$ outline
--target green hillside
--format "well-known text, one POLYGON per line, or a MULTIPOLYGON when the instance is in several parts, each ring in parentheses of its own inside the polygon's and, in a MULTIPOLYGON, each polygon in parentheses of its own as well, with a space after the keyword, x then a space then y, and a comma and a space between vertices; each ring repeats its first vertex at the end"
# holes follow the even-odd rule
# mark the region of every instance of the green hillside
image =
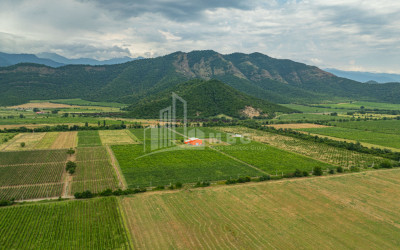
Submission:
POLYGON ((130 103, 135 103, 150 95, 160 93, 183 82, 193 79, 201 79, 206 80, 217 79, 242 92, 254 97, 277 103, 319 103, 323 101, 356 100, 399 103, 400 83, 374 84, 361 83, 343 78, 338 77, 312 66, 288 60, 275 59, 259 53, 248 54, 236 53, 228 55, 223 55, 213 51, 194 51, 189 53, 177 52, 164 56, 155 58, 138 60, 122 64, 97 66, 81 65, 69 65, 57 68, 36 64, 19 64, 8 67, 0 67, 0 105, 11 105, 24 103, 30 100, 53 99, 65 99, 80 98, 85 100, 130 103))
MULTIPOLYGON (((234 117, 264 116, 270 113, 277 112, 285 112, 290 113, 295 111, 285 107, 271 103, 267 101, 249 96, 237 90, 218 80, 211 80, 207 81, 201 80, 193 80, 176 85, 174 87, 157 94, 151 95, 132 105, 128 108, 131 117, 152 118, 158 118, 160 114, 160 110, 172 105, 172 92, 176 93, 187 102, 187 115, 189 118, 202 117, 208 117, 222 114, 234 117)), ((178 114, 183 108, 179 101, 177 103, 178 114)))

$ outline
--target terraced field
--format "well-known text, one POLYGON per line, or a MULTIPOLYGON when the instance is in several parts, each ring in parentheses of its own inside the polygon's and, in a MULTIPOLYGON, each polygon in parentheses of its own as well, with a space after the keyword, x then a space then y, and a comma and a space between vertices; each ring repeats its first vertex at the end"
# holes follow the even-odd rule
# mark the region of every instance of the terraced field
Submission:
POLYGON ((296 153, 337 166, 348 167, 353 166, 366 167, 383 162, 385 159, 368 154, 359 153, 357 152, 313 142, 267 132, 241 127, 221 127, 220 130, 225 132, 238 133, 246 135, 259 142, 265 143, 277 148, 296 153))
POLYGON ((104 147, 87 147, 83 148, 78 148, 76 154, 76 160, 77 166, 76 171, 73 175, 72 180, 71 187, 69 191, 70 195, 72 195, 76 192, 82 192, 88 190, 95 192, 100 192, 105 190, 109 188, 113 189, 117 189, 119 186, 115 171, 112 166, 107 152, 104 147))
POLYGON ((38 151, 2 152, 0 152, 0 200, 5 199, 29 199, 50 197, 61 196, 64 183, 63 183, 65 164, 67 157, 66 150, 40 150, 38 151))
POLYGON ((400 249, 400 188, 400 169, 386 171, 375 171, 340 176, 300 179, 235 186, 223 186, 183 192, 160 192, 121 198, 133 241, 134 248, 161 249, 296 249, 300 246, 309 249, 400 249))
POLYGON ((0 245, 2 249, 131 249, 129 237, 124 225, 118 202, 115 197, 110 197, 106 198, 99 198, 91 200, 69 201, 38 204, 33 204, 0 208, 0 245))
POLYGON ((134 188, 138 186, 148 186, 165 185, 176 182, 189 183, 206 180, 210 181, 225 180, 231 177, 246 176, 259 176, 263 174, 262 172, 247 166, 209 148, 177 150, 167 151, 146 155, 143 149, 143 145, 113 145, 112 149, 118 161, 129 187, 134 188))

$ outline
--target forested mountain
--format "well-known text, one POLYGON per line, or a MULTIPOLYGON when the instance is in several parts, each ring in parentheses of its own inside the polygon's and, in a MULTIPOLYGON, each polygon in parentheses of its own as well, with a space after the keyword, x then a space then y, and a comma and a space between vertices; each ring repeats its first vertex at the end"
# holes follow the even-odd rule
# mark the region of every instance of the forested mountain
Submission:
POLYGON ((338 77, 312 66, 288 60, 275 59, 259 53, 248 54, 236 53, 228 55, 223 55, 213 51, 194 51, 189 53, 177 52, 161 57, 133 61, 122 64, 97 66, 79 65, 70 65, 57 68, 34 64, 21 64, 0 68, 0 105, 18 104, 34 99, 79 98, 96 101, 109 101, 129 103, 134 103, 150 95, 158 93, 188 80, 198 78, 206 80, 217 79, 242 92, 254 97, 277 103, 301 102, 316 103, 328 100, 356 99, 400 103, 400 84, 396 83, 384 84, 366 84, 338 77))
POLYGON ((4 53, 0 52, 0 67, 10 66, 15 64, 28 62, 31 63, 43 64, 52 67, 59 67, 65 65, 62 63, 60 63, 47 58, 40 58, 35 55, 31 54, 12 54, 4 53))
MULTIPOLYGON (((283 112, 288 113, 295 112, 294 110, 278 105, 269 102, 264 100, 252 97, 237 90, 218 80, 203 80, 195 79, 177 85, 155 94, 148 96, 133 104, 127 108, 130 112, 130 116, 144 118, 158 118, 162 109, 171 106, 172 100, 171 92, 173 92, 177 94, 187 102, 187 118, 204 117, 209 117, 223 114, 232 117, 245 117, 264 116, 276 112, 283 112)), ((177 113, 183 114, 183 105, 178 100, 177 105, 177 113)))

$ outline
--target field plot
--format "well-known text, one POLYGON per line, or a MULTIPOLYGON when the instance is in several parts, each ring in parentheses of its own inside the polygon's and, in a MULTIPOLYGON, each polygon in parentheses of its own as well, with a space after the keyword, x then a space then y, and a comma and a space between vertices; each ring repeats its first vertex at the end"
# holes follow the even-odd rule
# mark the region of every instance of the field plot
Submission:
POLYGON ((296 249, 300 246, 306 249, 400 249, 400 188, 400 169, 386 171, 375 171, 366 173, 320 178, 313 178, 235 186, 223 186, 198 190, 190 192, 154 193, 121 198, 122 203, 133 240, 134 248, 161 249, 296 249))
POLYGON ((310 172, 314 167, 319 166, 325 168, 329 168, 333 167, 332 165, 289 152, 279 149, 254 141, 247 144, 240 144, 240 143, 227 146, 219 146, 215 148, 238 159, 254 166, 270 174, 274 174, 289 173, 293 172, 297 169, 310 172))
POLYGON ((340 122, 332 122, 332 124, 334 124, 339 127, 355 129, 366 131, 370 131, 382 133, 393 134, 400 134, 400 120, 372 120, 368 121, 362 121, 340 122))
POLYGON ((101 142, 100 138, 99 133, 97 130, 94 130, 90 131, 79 131, 78 134, 78 147, 88 147, 101 146, 101 142))
POLYGON ((127 130, 100 130, 99 133, 101 140, 102 144, 105 145, 109 145, 128 144, 134 144, 136 143, 134 139, 133 140, 133 135, 127 130))
POLYGON ((73 175, 70 191, 70 195, 72 195, 76 192, 82 192, 88 190, 95 192, 100 192, 105 190, 109 188, 113 190, 119 188, 118 182, 115 171, 112 166, 109 159, 108 153, 104 147, 95 147, 91 148, 87 147, 88 148, 78 148, 76 153, 77 165, 76 171, 73 175))
POLYGON ((385 160, 385 159, 371 155, 334 147, 319 143, 315 143, 313 142, 267 132, 241 127, 221 127, 220 130, 227 132, 241 133, 250 136, 253 140, 266 143, 274 147, 304 155, 333 165, 347 167, 354 166, 363 167, 367 167, 373 164, 378 164, 385 160))
POLYGON ((31 150, 35 148, 38 144, 44 137, 47 133, 21 133, 6 143, 0 146, 0 150, 5 151, 10 151, 27 150, 31 150), (24 147, 21 146, 21 143, 25 143, 24 147))
POLYGON ((52 146, 55 141, 59 135, 59 132, 49 132, 45 134, 45 135, 39 142, 35 147, 35 149, 48 149, 52 148, 52 146))
POLYGON ((350 117, 342 116, 335 116, 318 114, 300 113, 295 113, 293 114, 285 114, 281 115, 276 118, 274 118, 274 120, 279 121, 296 121, 300 120, 315 121, 320 121, 325 120, 329 121, 331 120, 346 119, 350 119, 350 117))
POLYGON ((65 150, 39 150, 37 151, 3 152, 0 152, 0 200, 5 199, 28 199, 61 196, 62 193, 64 172, 67 155, 65 150))
POLYGON ((316 124, 310 123, 294 123, 292 124, 277 124, 267 125, 267 126, 276 128, 277 129, 296 129, 313 128, 321 128, 328 127, 328 126, 316 124))
POLYGON ((72 132, 60 132, 58 136, 55 140, 51 147, 52 149, 75 148, 77 145, 77 136, 78 132, 74 131, 72 132))
POLYGON ((189 183, 208 180, 209 181, 223 180, 240 176, 261 176, 261 172, 247 166, 209 148, 201 149, 193 149, 165 151, 147 155, 143 151, 143 145, 113 145, 112 149, 118 161, 129 187, 134 188, 138 186, 148 186, 165 185, 176 182, 189 183))
POLYGON ((363 143, 374 144, 386 147, 400 148, 400 134, 390 134, 359 130, 357 129, 353 129, 337 127, 327 127, 325 128, 304 128, 298 129, 305 132, 310 132, 310 133, 323 135, 346 139, 354 140, 363 143))
POLYGON ((32 204, 12 207, 0 208, 0 247, 6 249, 131 249, 129 242, 129 236, 125 229, 117 201, 115 197, 108 197, 88 200, 57 202, 41 204, 32 204))
POLYGON ((0 133, 0 151, 1 149, 1 144, 6 143, 17 135, 17 133, 0 133))

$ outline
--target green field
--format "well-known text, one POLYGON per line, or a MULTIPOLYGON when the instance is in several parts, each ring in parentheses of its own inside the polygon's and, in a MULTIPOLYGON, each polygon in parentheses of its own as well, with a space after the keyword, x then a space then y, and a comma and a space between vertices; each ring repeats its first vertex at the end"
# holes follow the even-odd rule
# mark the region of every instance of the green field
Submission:
POLYGON ((364 106, 365 109, 373 109, 392 110, 400 110, 400 104, 383 103, 369 102, 361 101, 358 101, 350 103, 328 104, 319 104, 319 105, 332 108, 349 109, 360 109, 361 106, 364 106))
POLYGON ((104 147, 86 147, 84 148, 78 148, 76 153, 77 165, 76 172, 72 175, 73 177, 70 191, 70 195, 72 195, 76 192, 82 192, 88 190, 92 192, 98 193, 110 188, 114 190, 118 188, 118 181, 114 170, 109 160, 108 154, 104 147))
POLYGON ((246 144, 237 144, 226 146, 220 146, 214 147, 217 149, 240 160, 252 165, 270 174, 291 173, 298 169, 305 171, 311 172, 314 167, 319 166, 325 169, 334 167, 329 164, 318 161, 282 150, 257 142, 253 142, 246 144))
POLYGON ((366 131, 370 131, 382 133, 393 134, 400 134, 400 120, 372 120, 368 121, 363 121, 341 122, 333 122, 330 124, 345 128, 356 129, 366 131))
MULTIPOLYGON (((87 106, 93 106, 110 107, 119 108, 127 106, 126 104, 110 102, 102 102, 88 101, 80 99, 56 99, 52 100, 46 100, 52 103, 66 104, 70 105, 87 106)), ((43 102, 43 100, 41 101, 36 101, 39 102, 43 102)))
POLYGON ((353 140, 358 141, 362 143, 366 143, 395 148, 400 148, 400 134, 388 134, 362 130, 345 128, 339 127, 326 127, 324 128, 313 128, 297 129, 299 130, 312 133, 340 138, 353 140))
POLYGON ((89 147, 100 146, 102 145, 98 130, 90 130, 88 131, 79 131, 78 134, 78 147, 89 147))
POLYGON ((0 152, 0 200, 21 199, 29 199, 51 197, 62 195, 64 169, 67 155, 65 150, 40 150, 38 151, 4 152, 0 152))
POLYGON ((300 113, 296 113, 294 114, 285 114, 281 115, 276 118, 273 119, 273 121, 278 121, 276 122, 283 121, 287 122, 290 121, 326 121, 344 119, 350 119, 349 117, 337 116, 326 115, 320 114, 300 113))
MULTIPOLYGON (((305 106, 307 105, 293 104, 280 104, 283 106, 300 111, 304 113, 329 113, 334 112, 341 113, 349 111, 353 111, 357 109, 345 108, 347 109, 340 109, 332 107, 333 108, 328 108, 318 107, 310 105, 305 106)), ((323 104, 320 106, 324 106, 323 104)))
POLYGON ((108 198, 99 198, 91 200, 73 201, 58 202, 39 204, 33 204, 10 207, 0 208, 0 245, 2 249, 131 249, 129 242, 129 237, 125 229, 117 199, 113 197, 108 198))
POLYGON ((235 161, 230 158, 208 148, 195 149, 175 150, 157 153, 144 156, 143 147, 143 145, 116 145, 112 147, 129 187, 165 185, 176 182, 189 183, 208 180, 209 181, 224 180, 232 177, 236 178, 239 176, 261 176, 261 172, 235 161), (141 159, 137 157, 143 156, 141 159))
POLYGON ((400 243, 400 180, 400 169, 386 171, 378 171, 325 178, 312 178, 234 186, 223 186, 183 192, 161 192, 122 198, 122 203, 133 240, 134 248, 139 249, 296 249, 400 249, 400 243))

